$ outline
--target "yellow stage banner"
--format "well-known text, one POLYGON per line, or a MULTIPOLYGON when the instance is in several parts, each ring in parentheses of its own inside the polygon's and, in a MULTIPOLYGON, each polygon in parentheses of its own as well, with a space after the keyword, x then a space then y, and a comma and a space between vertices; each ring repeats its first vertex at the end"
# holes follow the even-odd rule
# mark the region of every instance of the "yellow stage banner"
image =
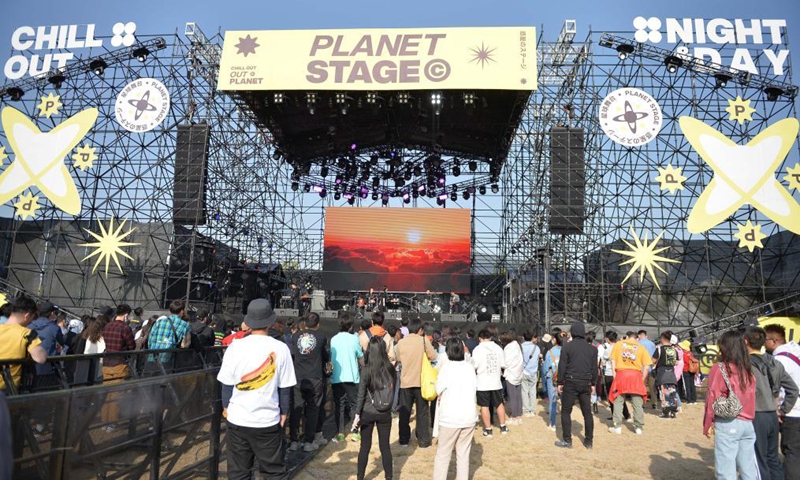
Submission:
POLYGON ((358 90, 362 91, 454 89, 479 90, 535 90, 537 85, 535 27, 478 27, 464 28, 251 31, 228 31, 225 35, 218 82, 218 90, 358 90))

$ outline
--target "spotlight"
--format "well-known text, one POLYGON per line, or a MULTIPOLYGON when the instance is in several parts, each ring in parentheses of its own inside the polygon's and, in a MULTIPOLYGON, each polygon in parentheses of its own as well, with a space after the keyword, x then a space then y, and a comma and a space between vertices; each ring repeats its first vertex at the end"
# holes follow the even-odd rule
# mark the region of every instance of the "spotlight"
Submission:
POLYGON ((432 92, 431 97, 431 103, 433 107, 435 115, 439 115, 441 111, 442 101, 442 92, 432 92))
POLYGON ((440 176, 437 178, 437 182, 439 186, 444 186, 446 182, 446 178, 444 176, 440 176))
POLYGON ((64 75, 59 72, 57 72, 48 78, 48 82, 52 84, 57 90, 61 87, 63 83, 66 79, 64 75))
POLYGON ((457 177, 460 175, 461 171, 460 166, 460 164, 457 159, 452 169, 452 174, 457 177))
POLYGON ((458 195, 456 191, 452 191, 450 195, 450 199, 453 201, 456 201, 458 197, 458 195))
POLYGON ((486 193, 486 187, 483 185, 482 184, 479 188, 479 192, 481 195, 485 195, 486 193))
POLYGON ((779 87, 771 86, 766 87, 763 92, 767 95, 767 100, 773 102, 777 101, 779 97, 785 93, 783 89, 779 87))
POLYGON ((311 188, 311 185, 307 183, 304 186, 304 190, 306 193, 310 192, 311 188))
POLYGON ((282 104, 284 101, 284 93, 280 92, 277 92, 273 94, 273 103, 278 104, 282 104))
POLYGON ((320 188, 318 192, 320 197, 321 198, 325 198, 327 193, 326 190, 326 188, 324 186, 320 188))
POLYGON ((371 196, 371 197, 373 201, 377 201, 379 197, 379 196, 377 192, 373 192, 371 196))
POLYGON ((475 100, 475 94, 471 92, 467 92, 462 95, 464 105, 467 106, 474 106, 475 100))
POLYGON ((309 114, 313 115, 315 112, 315 108, 317 101, 317 94, 314 92, 308 92, 306 95, 307 109, 308 107, 309 114))
POLYGON ((352 151, 356 151, 357 149, 357 145, 356 143, 352 143, 350 146, 350 150, 352 151))
POLYGON ((373 92, 368 92, 366 95, 366 103, 370 104, 374 104, 373 105, 377 103, 377 97, 378 99, 377 93, 373 92))
POLYGON ((354 205, 355 201, 355 198, 351 196, 347 201, 348 204, 350 205, 354 205))
POLYGON ((667 56, 664 62, 669 73, 674 73, 683 65, 683 61, 679 58, 675 56, 669 55, 671 56, 667 56))
POLYGON ((278 149, 275 149, 273 153, 272 158, 276 160, 280 160, 280 157, 281 159, 283 153, 282 150, 278 149))
POLYGON ((341 199, 341 193, 337 191, 334 195, 334 199, 338 201, 339 200, 341 199))
POLYGON ((98 76, 102 76, 105 70, 108 66, 104 60, 100 59, 95 59, 90 64, 90 69, 94 74, 98 76))
POLYGON ((468 166, 470 171, 473 172, 477 171, 477 166, 478 168, 477 162, 473 160, 471 160, 470 162, 469 160, 468 166))
POLYGON ((388 193, 383 193, 381 197, 381 200, 383 205, 387 205, 389 201, 389 197, 388 193))
POLYGON ((480 310, 481 313, 486 313, 487 311, 487 307, 485 306, 481 306, 479 310, 480 310))
POLYGON ((380 184, 380 180, 379 177, 373 177, 373 179, 372 184, 373 188, 378 188, 380 184))
POLYGON ((397 100, 399 104, 408 104, 409 102, 410 96, 408 92, 399 92, 397 96, 397 100))
POLYGON ((296 182, 292 182, 291 187, 292 191, 297 191, 299 188, 299 183, 295 181, 296 182))
POLYGON ((625 60, 628 56, 634 52, 634 46, 627 44, 619 44, 616 48, 620 60, 625 60))
POLYGON ((336 103, 341 105, 346 103, 346 94, 343 92, 337 92, 335 95, 335 99, 336 103))
POLYGON ((147 59, 150 53, 150 52, 146 47, 142 46, 134 50, 132 54, 132 57, 137 59, 140 62, 144 63, 147 59))
POLYGON ((464 200, 468 200, 470 198, 470 194, 468 190, 464 190, 462 194, 462 196, 464 200))
POLYGON ((221 219, 221 215, 218 211, 214 216, 214 220, 219 221, 221 219))
POLYGON ((411 201, 407 194, 406 194, 403 199, 403 203, 406 204, 410 204, 410 200, 411 201))
POLYGON ((715 88, 724 88, 726 87, 728 82, 733 78, 727 74, 719 73, 715 75, 714 74, 715 82, 715 88))
POLYGON ((344 194, 344 198, 349 200, 354 198, 354 195, 350 192, 345 192, 344 194))
POLYGON ((420 185, 417 190, 419 193, 424 195, 426 191, 426 186, 424 185, 420 185))
POLYGON ((495 194, 499 192, 499 188, 498 184, 493 184, 492 183, 491 188, 492 193, 496 193, 495 194))
POLYGON ((5 91, 6 92, 12 101, 18 101, 24 96, 24 92, 21 88, 17 87, 12 87, 5 91))
POLYGON ((439 193, 438 198, 440 200, 446 200, 448 196, 447 192, 444 190, 443 190, 439 193))
POLYGON ((335 184, 340 185, 343 183, 343 178, 341 174, 337 174, 335 178, 335 184))
POLYGON ((369 190, 368 189, 366 186, 361 186, 360 191, 360 195, 362 199, 366 199, 368 195, 369 190))

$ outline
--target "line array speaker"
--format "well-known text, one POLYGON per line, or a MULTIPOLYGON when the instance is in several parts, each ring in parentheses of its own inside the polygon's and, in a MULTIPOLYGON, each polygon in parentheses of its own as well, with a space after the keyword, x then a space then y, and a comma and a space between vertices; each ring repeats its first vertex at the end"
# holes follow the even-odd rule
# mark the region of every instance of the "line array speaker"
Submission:
POLYGON ((174 176, 173 205, 173 223, 181 225, 204 225, 206 221, 206 191, 209 133, 210 127, 206 124, 194 124, 190 125, 178 125, 177 134, 174 176))
POLYGON ((550 132, 551 170, 549 217, 549 229, 551 233, 566 234, 580 234, 584 232, 585 207, 584 202, 585 190, 584 130, 564 127, 553 127, 550 132))

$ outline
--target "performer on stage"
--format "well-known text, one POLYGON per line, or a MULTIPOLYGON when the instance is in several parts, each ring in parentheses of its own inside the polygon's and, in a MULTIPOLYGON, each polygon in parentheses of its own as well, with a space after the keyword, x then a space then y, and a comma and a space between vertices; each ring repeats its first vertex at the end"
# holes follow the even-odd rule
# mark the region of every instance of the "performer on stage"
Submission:
POLYGON ((388 295, 388 290, 387 286, 384 286, 381 293, 380 302, 381 311, 386 313, 387 309, 388 295))
POLYGON ((450 297, 450 314, 455 314, 456 307, 457 307, 460 301, 460 299, 459 295, 454 292, 451 292, 450 297))
POLYGON ((298 315, 302 315, 301 309, 300 298, 300 291, 297 285, 293 283, 290 287, 291 291, 291 300, 292 308, 298 310, 298 315))

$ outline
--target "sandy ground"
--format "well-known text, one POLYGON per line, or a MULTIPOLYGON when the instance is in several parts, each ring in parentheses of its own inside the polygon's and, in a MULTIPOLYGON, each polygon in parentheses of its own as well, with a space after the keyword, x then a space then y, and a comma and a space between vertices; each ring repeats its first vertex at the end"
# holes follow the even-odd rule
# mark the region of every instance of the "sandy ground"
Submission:
MULTIPOLYGON (((703 403, 686 406, 674 421, 656 418, 657 410, 646 409, 644 435, 634 435, 632 424, 624 424, 621 437, 607 432, 610 411, 601 400, 599 413, 595 415, 594 449, 588 452, 579 442, 583 437, 583 420, 577 405, 573 413, 573 450, 557 449, 553 444, 561 435, 559 415, 559 432, 552 432, 546 428, 544 412, 545 401, 541 401, 536 417, 524 419, 524 425, 510 427, 510 434, 502 436, 495 427, 493 438, 482 438, 477 428, 470 457, 470 480, 511 479, 521 474, 528 478, 608 479, 621 480, 649 478, 671 480, 700 480, 713 478, 713 439, 707 439, 702 434, 703 403)), ((355 477, 359 444, 349 442, 338 444, 330 443, 293 477, 300 480, 350 479, 355 477)), ((394 479, 418 479, 431 478, 436 445, 428 449, 417 449, 414 434, 409 448, 401 448, 397 441, 397 419, 392 425, 392 450, 395 474, 394 479)), ((375 435, 366 476, 367 479, 384 479, 375 435)), ((455 457, 452 456, 448 478, 455 478, 455 457)))

